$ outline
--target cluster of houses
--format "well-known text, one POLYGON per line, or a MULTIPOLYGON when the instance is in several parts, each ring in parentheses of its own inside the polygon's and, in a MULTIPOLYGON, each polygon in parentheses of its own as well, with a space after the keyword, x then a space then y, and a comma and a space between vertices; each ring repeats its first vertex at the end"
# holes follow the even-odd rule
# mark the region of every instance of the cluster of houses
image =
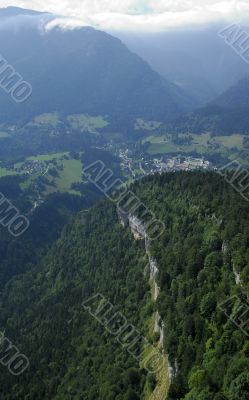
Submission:
POLYGON ((37 173, 42 174, 46 171, 47 167, 46 163, 43 162, 38 160, 26 160, 20 167, 16 168, 16 171, 23 174, 27 174, 29 175, 37 173))
POLYGON ((161 159, 154 158, 151 162, 148 162, 149 167, 151 167, 151 172, 156 172, 154 171, 161 172, 171 172, 184 170, 185 171, 189 171, 197 169, 207 169, 211 168, 211 163, 203 158, 195 158, 190 156, 186 157, 178 156, 179 157, 166 158, 162 157, 161 159))

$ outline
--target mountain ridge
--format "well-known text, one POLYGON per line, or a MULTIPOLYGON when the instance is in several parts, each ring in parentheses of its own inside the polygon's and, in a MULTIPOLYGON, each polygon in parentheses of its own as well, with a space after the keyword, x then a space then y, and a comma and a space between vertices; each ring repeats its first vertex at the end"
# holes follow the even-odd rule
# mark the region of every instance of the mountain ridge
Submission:
MULTIPOLYGON (((5 368, 1 371, 0 380, 4 400, 15 400, 29 396, 38 400, 58 400, 64 398, 94 400, 142 400, 150 398, 157 382, 153 374, 149 375, 106 329, 82 307, 82 302, 99 293, 112 304, 114 312, 121 312, 141 334, 146 336, 151 344, 158 342, 158 335, 153 333, 154 313, 158 311, 165 325, 163 344, 172 368, 172 382, 168 396, 169 400, 238 400, 237 393, 246 394, 241 399, 246 400, 248 384, 248 341, 240 327, 227 318, 219 305, 231 297, 243 301, 243 289, 237 283, 234 271, 238 274, 245 290, 248 285, 248 221, 248 203, 225 182, 222 177, 212 172, 196 172, 158 175, 149 177, 132 185, 131 189, 165 224, 165 230, 161 238, 153 242, 150 256, 158 261, 159 270, 155 279, 160 289, 155 305, 151 304, 151 294, 145 267, 147 262, 143 243, 134 240, 129 228, 121 227, 115 205, 104 199, 89 210, 80 212, 68 226, 43 259, 30 271, 16 277, 6 286, 1 294, 0 324, 5 327, 5 333, 29 358, 31 367, 17 383, 5 368)), ((109 322, 113 315, 104 314, 109 322)))
POLYGON ((137 118, 167 121, 180 113, 193 107, 192 98, 178 87, 172 83, 165 80, 137 55, 133 53, 118 39, 104 32, 88 27, 71 30, 63 30, 57 27, 50 29, 43 33, 36 27, 27 24, 24 28, 18 27, 18 35, 8 27, 0 30, 0 44, 3 57, 22 75, 24 80, 30 83, 33 89, 31 98, 21 105, 13 102, 4 91, 0 93, 0 123, 14 121, 22 124, 37 115, 52 112, 58 112, 64 115, 77 114, 108 115, 117 129, 117 119, 120 127, 127 123, 130 130, 137 118))
POLYGON ((173 130, 176 132, 200 134, 206 132, 219 136, 237 134, 239 133, 249 135, 249 78, 247 75, 245 78, 241 79, 214 100, 206 105, 191 112, 190 113, 184 114, 177 118, 169 125, 168 130, 173 130))

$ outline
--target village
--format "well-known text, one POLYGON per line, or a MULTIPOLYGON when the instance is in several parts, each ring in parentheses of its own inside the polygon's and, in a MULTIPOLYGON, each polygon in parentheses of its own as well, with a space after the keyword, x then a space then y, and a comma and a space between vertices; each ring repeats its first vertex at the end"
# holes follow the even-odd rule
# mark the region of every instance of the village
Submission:
POLYGON ((207 160, 203 158, 197 158, 190 156, 182 156, 184 155, 172 156, 166 155, 159 158, 155 158, 141 157, 141 160, 134 159, 130 149, 124 150, 119 150, 119 156, 121 159, 121 167, 126 173, 134 178, 138 178, 139 177, 157 173, 171 172, 184 171, 191 171, 199 169, 206 170, 213 168, 212 163, 207 160))
POLYGON ((180 156, 175 157, 163 157, 160 159, 155 158, 151 162, 146 160, 145 165, 151 168, 151 173, 157 171, 161 173, 166 172, 174 172, 183 170, 188 171, 199 169, 207 169, 211 168, 211 163, 203 158, 195 158, 190 156, 186 157, 180 156))
POLYGON ((36 174, 45 175, 49 168, 49 163, 44 161, 41 161, 36 159, 34 160, 26 160, 22 165, 15 168, 18 173, 30 175, 36 174))

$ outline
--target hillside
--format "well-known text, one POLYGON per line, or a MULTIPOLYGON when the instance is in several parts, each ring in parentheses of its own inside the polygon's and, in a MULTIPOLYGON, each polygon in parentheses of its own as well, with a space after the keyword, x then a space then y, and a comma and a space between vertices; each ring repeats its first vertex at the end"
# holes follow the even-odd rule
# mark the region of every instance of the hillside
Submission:
POLYGON ((5 18, 21 16, 32 16, 46 14, 44 13, 33 10, 30 10, 17 7, 13 7, 9 6, 10 7, 2 8, 0 10, 0 18, 5 18))
MULTIPOLYGON (((237 81, 248 74, 248 65, 238 55, 217 33, 226 26, 222 23, 209 26, 202 25, 188 29, 174 29, 158 33, 119 32, 117 36, 127 44, 128 48, 135 52, 150 64, 154 70, 158 72, 167 79, 177 83, 197 100, 196 107, 203 106, 225 91, 237 81)), ((248 31, 248 27, 244 27, 244 31, 248 31)))
POLYGON ((238 82, 227 90, 206 106, 198 109, 192 112, 179 117, 173 123, 169 125, 168 130, 172 129, 178 132, 198 133, 209 132, 215 135, 230 135, 236 133, 248 135, 249 133, 249 84, 249 78, 247 77, 238 82))
POLYGON ((246 77, 240 80, 235 84, 218 97, 212 102, 215 105, 229 109, 239 108, 241 109, 245 108, 249 108, 249 78, 247 75, 246 77))
POLYGON ((20 343, 24 352, 29 354, 31 367, 18 381, 10 375, 1 378, 1 398, 14 400, 30 396, 37 399, 60 399, 64 398, 105 399, 139 399, 145 384, 145 373, 139 370, 139 365, 93 317, 84 310, 82 303, 98 292, 114 305, 116 310, 122 312, 137 329, 143 331, 142 319, 146 314, 143 307, 149 294, 143 274, 145 265, 142 248, 132 240, 128 232, 124 232, 118 221, 115 209, 107 204, 103 203, 89 213, 83 212, 72 225, 67 228, 37 271, 31 271, 11 284, 2 297, 3 301, 1 324, 6 327, 5 335, 20 343), (11 304, 16 304, 11 325, 7 329, 6 318, 8 314, 7 302, 12 309, 11 304), (30 286, 29 290, 23 293, 22 284, 30 286), (136 310, 139 303, 141 315, 136 310), (22 285, 17 289, 18 282, 22 285))
POLYGON ((136 119, 143 117, 147 120, 167 121, 182 111, 191 108, 192 100, 179 87, 168 81, 152 70, 150 66, 126 47, 120 40, 108 34, 89 27, 71 30, 67 30, 57 27, 48 29, 46 24, 54 18, 51 14, 27 16, 24 9, 24 19, 20 10, 17 18, 11 16, 5 20, 0 33, 0 40, 1 54, 32 87, 32 95, 25 103, 15 104, 9 95, 1 91, 0 96, 0 122, 22 123, 27 122, 35 116, 46 113, 57 112, 65 116, 75 114, 88 114, 94 116, 102 115, 112 122, 115 128, 124 129, 127 125, 132 127, 136 119))
POLYGON ((162 319, 159 323, 160 339, 169 358, 172 383, 168 396, 169 400, 246 400, 249 394, 248 357, 248 338, 239 327, 232 323, 220 309, 219 304, 235 295, 243 301, 244 291, 248 290, 248 246, 249 230, 248 219, 249 205, 216 173, 196 173, 171 174, 150 177, 133 185, 132 190, 167 227, 159 239, 150 243, 150 254, 159 270, 153 276, 158 287, 155 304, 151 301, 146 251, 142 238, 135 241, 129 227, 122 227, 115 206, 104 200, 88 211, 82 211, 64 231, 45 258, 29 271, 9 282, 1 294, 1 326, 5 327, 5 334, 29 357, 30 367, 20 378, 13 378, 6 368, 0 367, 1 400, 13 400, 22 398, 37 399, 132 400, 153 399, 161 379, 165 382, 167 375, 149 374, 104 327, 82 307, 82 303, 99 294, 113 305, 115 312, 119 312, 156 346, 159 338, 157 333, 153 333, 154 319, 157 310, 162 319))

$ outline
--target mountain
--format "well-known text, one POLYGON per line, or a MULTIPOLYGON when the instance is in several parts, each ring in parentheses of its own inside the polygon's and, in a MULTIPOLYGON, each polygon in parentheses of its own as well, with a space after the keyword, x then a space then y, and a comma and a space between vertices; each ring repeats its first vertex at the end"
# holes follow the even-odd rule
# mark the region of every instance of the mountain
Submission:
POLYGON ((192 112, 178 117, 167 129, 179 132, 197 133, 209 132, 215 135, 230 135, 235 133, 239 133, 249 135, 249 78, 245 77, 227 90, 207 105, 192 112))
POLYGON ((243 310, 248 311, 246 296, 248 289, 248 243, 249 233, 248 216, 249 204, 220 176, 213 172, 205 173, 196 172, 158 175, 149 177, 132 185, 131 189, 166 227, 157 240, 144 244, 143 237, 126 225, 122 226, 116 207, 107 200, 103 200, 90 209, 80 212, 66 228, 44 258, 26 272, 11 279, 0 294, 0 321, 5 337, 17 347, 9 350, 1 346, 2 364, 0 378, 2 400, 14 400, 27 398, 41 400, 77 399, 92 400, 140 400, 158 398, 171 400, 230 400, 247 399, 249 395, 248 326, 243 318, 243 310), (150 344, 157 348, 159 340, 168 356, 167 365, 172 379, 169 391, 167 384, 168 375, 165 369, 147 370, 127 348, 135 341, 137 351, 143 353, 140 338, 145 336, 150 344), (30 366, 19 376, 11 375, 6 366, 11 367, 11 354, 17 348, 29 359, 30 366), (121 334, 124 321, 130 327, 121 334))
POLYGON ((237 82, 213 101, 212 104, 228 109, 238 109, 249 108, 249 76, 247 76, 237 82))
MULTIPOLYGON (((18 399, 28 397, 45 400, 75 398, 82 399, 139 399, 143 392, 146 375, 145 371, 140 370, 138 362, 117 342, 116 338, 109 333, 83 308, 82 303, 98 293, 113 303, 115 311, 125 314, 127 320, 143 333, 143 318, 148 312, 145 307, 149 292, 143 273, 146 264, 142 248, 131 237, 128 231, 124 232, 118 221, 116 212, 113 206, 104 202, 95 207, 90 212, 82 211, 72 224, 65 228, 64 234, 41 264, 17 279, 23 282, 30 278, 30 288, 27 292, 29 299, 18 291, 17 296, 19 305, 16 310, 25 305, 27 320, 23 313, 18 319, 21 326, 20 343, 14 334, 15 328, 10 332, 6 326, 5 334, 12 342, 17 341, 31 364, 31 368, 22 374, 19 379, 10 375, 5 385, 1 379, 1 399, 18 399), (28 324, 25 329, 23 324, 25 319, 28 324), (27 340, 26 345, 23 340, 25 336, 27 340), (142 308, 137 312, 138 305, 142 308), (31 302, 29 307, 27 301, 31 302)), ((7 289, 1 298, 5 302, 2 305, 5 310, 1 325, 10 311, 6 308, 5 299, 11 307, 13 296, 7 289)))
POLYGON ((51 19, 51 15, 25 16, 23 25, 19 14, 18 18, 10 18, 0 30, 0 40, 1 54, 32 87, 32 95, 27 101, 21 104, 14 103, 12 97, 1 90, 0 95, 0 122, 23 123, 38 115, 55 111, 63 115, 78 114, 102 115, 119 128, 130 122, 130 126, 138 118, 149 120, 167 121, 176 115, 192 106, 192 100, 177 86, 164 79, 151 69, 149 65, 136 55, 129 51, 125 45, 118 39, 106 33, 87 27, 79 29, 67 30, 57 27, 49 29, 47 24, 51 19))
MULTIPOLYGON (((166 32, 156 33, 132 33, 114 32, 127 45, 129 49, 135 52, 150 64, 153 69, 169 80, 176 83, 189 93, 191 93, 197 102, 197 107, 200 107, 211 101, 248 73, 248 66, 228 44, 217 33, 225 27, 219 24, 215 25, 198 27, 185 29, 171 29, 166 32)), ((241 30, 248 31, 248 27, 241 27, 241 30)))
MULTIPOLYGON (((0 230, 1 234, 0 249, 0 292, 5 285, 9 281, 14 277, 34 267, 38 260, 59 236, 63 228, 70 219, 72 214, 78 212, 84 207, 88 207, 94 205, 94 195, 88 194, 87 198, 70 195, 66 193, 55 193, 48 196, 39 207, 34 207, 34 203, 31 199, 31 192, 28 188, 24 191, 21 187, 23 181, 21 177, 17 176, 11 176, 9 177, 1 177, 0 182, 0 191, 5 194, 9 202, 26 215, 30 223, 30 227, 26 233, 18 239, 11 236, 6 228, 1 225, 0 230)), ((7 203, 1 203, 1 207, 0 214, 4 213, 4 207, 7 203)), ((5 219, 10 220, 11 216, 11 211, 8 218, 8 209, 5 215, 5 219)))
POLYGON ((14 17, 21 16, 29 16, 42 15, 46 13, 36 11, 34 10, 30 10, 17 7, 13 7, 9 6, 11 7, 1 8, 0 11, 0 18, 14 17))

